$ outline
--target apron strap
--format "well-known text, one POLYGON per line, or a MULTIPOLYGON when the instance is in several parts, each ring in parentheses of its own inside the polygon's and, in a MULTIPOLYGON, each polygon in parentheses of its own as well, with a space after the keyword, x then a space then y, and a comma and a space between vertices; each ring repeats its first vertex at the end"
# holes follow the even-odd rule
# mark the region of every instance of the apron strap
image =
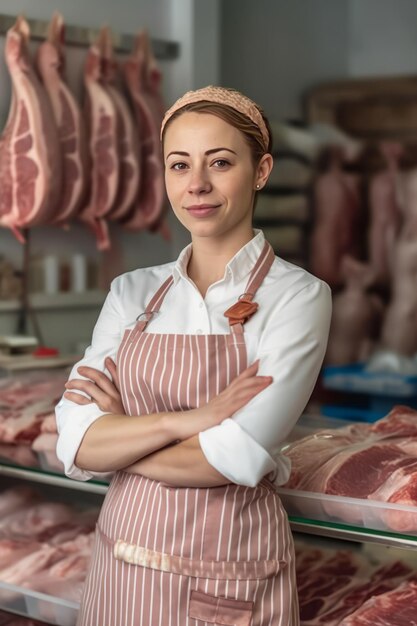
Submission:
POLYGON ((165 296, 173 282, 173 277, 171 274, 159 288, 147 305, 145 311, 136 318, 137 322, 131 334, 130 341, 133 341, 136 336, 139 332, 143 332, 153 315, 159 311, 165 296))
POLYGON ((241 334, 243 331, 243 326, 258 309, 258 305, 253 299, 258 289, 271 268, 275 258, 275 254, 269 242, 265 241, 263 249, 252 270, 244 292, 239 298, 237 302, 226 310, 224 314, 228 319, 231 332, 235 334, 241 334))
MULTIPOLYGON (((229 318, 230 329, 233 334, 243 335, 243 325, 256 311, 258 307, 257 303, 253 302, 253 297, 269 271, 275 258, 275 254, 269 242, 265 241, 264 246, 252 270, 244 293, 240 296, 238 301, 223 314, 229 318)), ((137 334, 144 331, 152 316, 159 311, 163 301, 174 280, 171 274, 164 282, 156 292, 146 307, 145 311, 137 317, 137 322, 131 334, 130 340, 133 341, 137 334)))

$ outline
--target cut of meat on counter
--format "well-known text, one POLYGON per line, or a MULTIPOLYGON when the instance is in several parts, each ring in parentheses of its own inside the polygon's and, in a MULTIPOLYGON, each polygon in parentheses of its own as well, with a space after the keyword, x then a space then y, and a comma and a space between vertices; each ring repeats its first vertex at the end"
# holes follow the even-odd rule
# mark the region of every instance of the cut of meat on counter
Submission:
POLYGON ((101 42, 102 48, 101 52, 102 58, 102 74, 103 84, 113 101, 116 109, 118 120, 118 132, 120 168, 118 189, 116 199, 110 213, 107 218, 112 221, 120 221, 127 216, 137 198, 139 190, 141 170, 140 163, 139 132, 134 119, 133 112, 122 87, 119 66, 114 54, 111 33, 108 28, 103 28, 101 42))
POLYGON ((7 122, 0 140, 0 226, 9 227, 20 241, 24 241, 21 229, 50 223, 61 193, 61 157, 57 132, 50 105, 45 91, 35 73, 28 51, 30 32, 28 22, 20 16, 13 27, 7 32, 5 48, 5 57, 12 83, 12 102, 7 122))
POLYGON ((162 76, 151 49, 149 38, 145 31, 136 36, 134 49, 131 55, 122 65, 127 87, 133 104, 138 127, 140 131, 141 171, 141 181, 138 199, 134 206, 134 210, 123 223, 124 228, 133 231, 156 227, 162 221, 166 202, 162 156, 160 146, 159 132, 164 112, 164 105, 160 90, 162 76))
POLYGON ((0 493, 0 509, 2 513, 0 520, 0 581, 79 602, 81 597, 82 588, 91 556, 95 526, 99 511, 97 507, 82 511, 74 507, 42 500, 36 492, 28 492, 27 487, 24 491, 17 490, 19 498, 13 495, 13 489, 0 493), (21 505, 21 509, 13 510, 17 503, 21 505), (24 495, 27 499, 26 504, 22 503, 24 495))
POLYGON ((89 154, 91 161, 91 181, 90 196, 86 206, 80 214, 80 218, 92 228, 96 236, 98 249, 103 250, 109 249, 110 243, 106 218, 113 207, 118 189, 120 165, 118 132, 119 132, 117 111, 113 100, 104 85, 102 73, 103 63, 102 50, 105 43, 105 32, 102 28, 96 41, 88 50, 84 68, 84 82, 86 94, 85 109, 89 150, 89 154))
POLYGON ((54 408, 62 393, 66 379, 66 374, 52 376, 47 380, 28 375, 10 381, 6 380, 0 386, 0 441, 4 443, 25 444, 31 445, 43 430, 44 422, 47 430, 53 428, 54 408))
POLYGON ((325 494, 339 497, 313 501, 307 499, 301 506, 304 514, 315 516, 314 508, 320 504, 329 517, 357 524, 363 521, 364 508, 359 503, 343 502, 343 497, 360 499, 393 505, 388 507, 380 506, 368 507, 375 523, 382 523, 382 527, 402 532, 417 532, 417 411, 407 407, 397 406, 384 418, 372 424, 354 424, 339 428, 322 430, 288 444, 283 451, 291 460, 292 472, 286 488, 325 494), (405 505, 410 508, 397 509, 394 505, 405 505))
POLYGON ((403 583, 401 586, 394 590, 372 597, 352 614, 341 621, 339 626, 417 626, 417 580, 403 583))
MULTIPOLYGON (((314 548, 296 540, 296 572, 299 597, 301 626, 396 626, 408 626, 414 622, 396 621, 394 613, 381 610, 384 605, 384 597, 395 596, 402 588, 415 588, 415 573, 412 567, 405 562, 397 560, 383 564, 375 563, 359 552, 321 548, 314 548), (374 620, 366 621, 355 621, 356 615, 360 615, 368 605, 379 607, 373 614, 374 620)), ((417 616, 417 595, 408 593, 409 606, 417 616)))
POLYGON ((3 462, 7 462, 22 466, 35 467, 41 467, 46 470, 63 473, 63 467, 56 455, 57 429, 54 408, 62 394, 67 377, 66 373, 57 373, 46 380, 36 375, 27 374, 17 378, 4 380, 0 384, 0 458, 3 462))
POLYGON ((62 164, 63 170, 61 195, 53 217, 53 223, 65 223, 76 215, 85 196, 89 170, 84 123, 79 105, 64 79, 65 64, 64 49, 64 24, 62 15, 55 12, 49 26, 47 39, 40 44, 37 53, 37 68, 49 98, 58 134, 62 158, 62 164))

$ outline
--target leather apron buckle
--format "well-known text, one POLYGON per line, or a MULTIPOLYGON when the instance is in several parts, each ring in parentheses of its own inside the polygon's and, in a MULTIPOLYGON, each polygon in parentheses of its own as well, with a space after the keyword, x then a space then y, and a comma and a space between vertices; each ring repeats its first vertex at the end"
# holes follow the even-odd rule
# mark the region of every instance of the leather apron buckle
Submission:
POLYGON ((257 303, 243 297, 225 311, 224 314, 229 320, 229 325, 239 324, 237 323, 243 324, 247 322, 258 309, 258 305, 257 303))

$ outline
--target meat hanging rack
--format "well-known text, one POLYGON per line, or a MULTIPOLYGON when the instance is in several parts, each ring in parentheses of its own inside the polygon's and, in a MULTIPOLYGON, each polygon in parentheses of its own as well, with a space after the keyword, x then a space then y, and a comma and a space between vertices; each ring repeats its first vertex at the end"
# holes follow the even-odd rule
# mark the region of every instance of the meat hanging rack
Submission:
MULTIPOLYGON (((99 33, 98 29, 66 24, 65 29, 65 45, 88 47, 96 40, 99 33)), ((152 39, 151 42, 153 52, 158 59, 165 60, 173 60, 178 58, 180 46, 177 42, 156 39, 152 39)), ((116 33, 112 31, 112 35, 115 51, 121 53, 128 53, 132 50, 134 39, 134 35, 116 33)), ((29 24, 31 33, 31 39, 36 40, 42 40, 46 39, 49 22, 45 20, 31 19, 26 19, 29 24)), ((0 14, 0 36, 5 35, 8 30, 13 26, 17 17, 5 14, 0 14)))

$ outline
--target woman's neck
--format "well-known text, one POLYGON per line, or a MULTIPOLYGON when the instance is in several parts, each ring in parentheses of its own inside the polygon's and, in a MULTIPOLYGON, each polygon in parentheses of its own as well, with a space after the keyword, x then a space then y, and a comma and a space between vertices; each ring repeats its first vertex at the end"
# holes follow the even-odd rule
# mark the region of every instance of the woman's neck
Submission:
POLYGON ((209 286, 220 280, 224 277, 226 266, 239 250, 253 238, 254 234, 252 230, 249 234, 238 239, 234 238, 232 242, 220 241, 214 241, 207 238, 193 238, 192 245, 192 253, 187 268, 187 272, 189 277, 194 283, 204 298, 209 286))

